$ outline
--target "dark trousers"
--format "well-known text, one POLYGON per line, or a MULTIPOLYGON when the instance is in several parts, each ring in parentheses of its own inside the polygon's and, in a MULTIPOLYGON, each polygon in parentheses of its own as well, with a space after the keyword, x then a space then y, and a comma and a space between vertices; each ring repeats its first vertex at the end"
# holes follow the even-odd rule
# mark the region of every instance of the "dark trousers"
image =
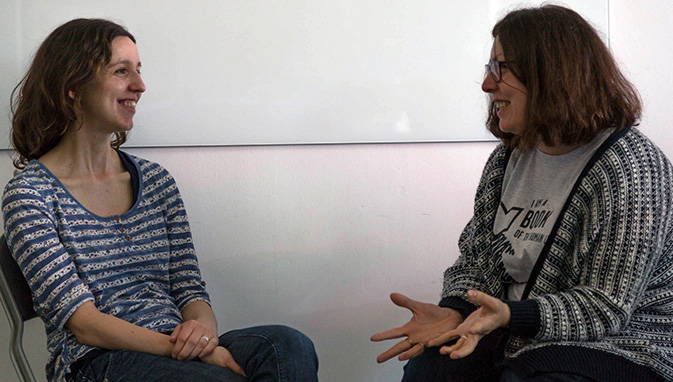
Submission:
POLYGON ((482 339, 472 354, 462 359, 453 360, 447 355, 440 355, 438 347, 426 349, 423 354, 408 361, 404 368, 404 374, 402 382, 567 382, 571 381, 582 382, 590 382, 594 380, 576 374, 556 372, 544 372, 532 370, 528 368, 518 368, 515 362, 503 366, 504 350, 506 335, 503 330, 497 330, 482 339))

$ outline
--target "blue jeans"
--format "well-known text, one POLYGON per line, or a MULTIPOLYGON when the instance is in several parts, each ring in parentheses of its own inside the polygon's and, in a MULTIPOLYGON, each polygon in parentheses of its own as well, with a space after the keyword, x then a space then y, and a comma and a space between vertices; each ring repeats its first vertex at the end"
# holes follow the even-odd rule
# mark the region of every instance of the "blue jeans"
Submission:
POLYGON ((201 381, 244 382, 253 381, 308 382, 317 381, 318 360, 311 340, 299 331, 285 326, 260 326, 227 332, 219 337, 219 344, 229 350, 238 364, 242 367, 248 379, 227 369, 196 361, 178 361, 171 358, 147 353, 120 350, 107 352, 97 357, 81 368, 75 378, 76 382, 132 382, 143 381, 182 382, 201 381))

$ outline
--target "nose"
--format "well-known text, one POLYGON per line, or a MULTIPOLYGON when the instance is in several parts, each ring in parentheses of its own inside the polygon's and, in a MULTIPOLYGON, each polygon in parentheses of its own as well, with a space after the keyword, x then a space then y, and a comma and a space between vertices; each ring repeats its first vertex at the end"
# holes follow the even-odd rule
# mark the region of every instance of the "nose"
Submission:
POLYGON ((497 84, 493 78, 493 74, 489 72, 485 77, 482 83, 481 87, 482 91, 486 92, 487 93, 491 93, 495 92, 498 88, 497 84))
POLYGON ((144 83, 140 74, 136 72, 136 73, 133 74, 134 77, 129 85, 130 89, 136 92, 142 93, 146 91, 146 87, 144 83))

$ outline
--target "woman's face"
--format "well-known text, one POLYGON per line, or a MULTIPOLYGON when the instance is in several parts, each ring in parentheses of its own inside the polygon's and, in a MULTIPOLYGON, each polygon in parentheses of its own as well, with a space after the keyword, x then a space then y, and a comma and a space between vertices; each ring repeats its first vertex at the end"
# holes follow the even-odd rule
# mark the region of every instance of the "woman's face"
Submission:
POLYGON ((96 74, 94 81, 83 88, 80 95, 83 117, 83 126, 96 129, 106 134, 130 130, 133 126, 133 118, 136 109, 136 105, 146 88, 141 78, 140 73, 141 64, 135 43, 127 37, 120 36, 113 39, 111 45, 111 58, 108 64, 104 65, 96 74))
MULTIPOLYGON (((525 119, 527 104, 527 89, 513 74, 509 69, 507 64, 500 65, 500 81, 496 82, 492 73, 488 73, 482 84, 482 90, 487 93, 491 94, 499 119, 499 129, 504 132, 518 135, 522 135, 526 127, 525 119)), ((513 57, 506 58, 503 51, 499 38, 496 36, 491 52, 490 60, 505 61, 516 61, 513 57)))

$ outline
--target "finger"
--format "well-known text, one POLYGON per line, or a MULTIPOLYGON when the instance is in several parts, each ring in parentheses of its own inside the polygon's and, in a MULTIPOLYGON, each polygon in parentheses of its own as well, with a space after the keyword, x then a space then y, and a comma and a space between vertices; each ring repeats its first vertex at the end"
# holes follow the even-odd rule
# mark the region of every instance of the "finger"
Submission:
POLYGON ((204 357, 213 352, 215 348, 219 345, 219 340, 215 338, 211 338, 207 345, 201 352, 198 356, 200 358, 204 357))
POLYGON ((192 338, 195 334, 192 328, 185 327, 181 330, 179 335, 177 336, 173 351, 173 358, 180 360, 185 359, 189 355, 196 345, 198 337, 196 338, 192 338))
POLYGON ((203 335, 197 338, 199 339, 194 340, 197 334, 195 332, 190 339, 185 345, 179 357, 184 356, 183 360, 192 360, 196 358, 209 344, 211 340, 206 340, 203 335))
POLYGON ((377 357, 377 362, 382 363, 400 354, 405 351, 409 350, 412 347, 410 342, 408 340, 404 340, 399 342, 385 352, 381 354, 377 357))
POLYGON ((245 377, 247 377, 247 376, 244 371, 237 363, 234 359, 233 356, 229 355, 231 356, 225 360, 225 367, 245 377))
POLYGON ((180 332, 182 327, 182 325, 178 325, 172 333, 169 339, 169 341, 174 344, 180 332))
POLYGON ((425 349, 425 347, 420 343, 416 343, 407 351, 399 355, 398 358, 399 361, 405 361, 409 359, 413 358, 423 353, 425 349))
POLYGON ((448 355, 460 349, 464 346, 466 341, 468 337, 464 336, 459 336, 459 337, 455 343, 441 347, 439 352, 444 355, 448 355))
POLYGON ((453 359, 458 359, 463 358, 471 354, 474 350, 475 349, 478 342, 477 340, 469 339, 470 340, 466 340, 464 345, 459 349, 454 352, 451 353, 450 356, 453 359))
POLYGON ((449 354, 452 359, 458 359, 463 358, 471 354, 474 350, 479 341, 479 336, 470 336, 466 339, 462 339, 452 347, 453 349, 440 349, 440 354, 449 354))
POLYGON ((374 334, 369 340, 376 342, 390 339, 399 338, 407 335, 404 327, 398 327, 386 331, 374 334))
POLYGON ((434 338, 428 342, 428 347, 432 347, 441 345, 447 342, 458 339, 462 336, 460 333, 456 332, 456 330, 452 330, 452 331, 447 332, 435 338, 434 338))

